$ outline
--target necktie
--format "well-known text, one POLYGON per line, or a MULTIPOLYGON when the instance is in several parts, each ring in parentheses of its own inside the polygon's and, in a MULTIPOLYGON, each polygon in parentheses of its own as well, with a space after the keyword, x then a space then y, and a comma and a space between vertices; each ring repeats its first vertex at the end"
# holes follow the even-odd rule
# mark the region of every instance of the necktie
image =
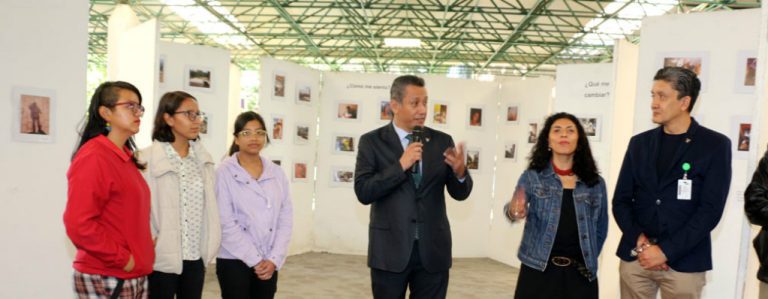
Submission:
MULTIPOLYGON (((420 168, 422 167, 417 167, 415 172, 413 172, 411 176, 414 183, 417 189, 419 188, 421 179, 422 179, 421 169, 420 168)), ((413 134, 409 134, 405 136, 407 137, 405 138, 409 140, 409 144, 413 142, 413 134)))

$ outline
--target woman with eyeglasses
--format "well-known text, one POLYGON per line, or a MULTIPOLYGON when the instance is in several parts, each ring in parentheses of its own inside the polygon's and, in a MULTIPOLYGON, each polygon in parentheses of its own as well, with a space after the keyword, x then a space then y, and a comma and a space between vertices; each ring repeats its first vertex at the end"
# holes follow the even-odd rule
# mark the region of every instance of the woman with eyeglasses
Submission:
POLYGON ((155 117, 151 146, 141 151, 139 156, 148 167, 143 173, 151 192, 151 227, 155 245, 155 257, 154 270, 149 277, 149 298, 158 298, 201 299, 206 267, 216 257, 220 245, 221 233, 218 211, 214 188, 214 163, 212 157, 198 139, 204 115, 200 110, 197 100, 191 95, 182 91, 167 92, 161 97, 155 117))
POLYGON ((243 112, 237 118, 234 125, 234 140, 228 156, 216 170, 216 192, 219 202, 220 218, 222 230, 222 244, 217 260, 217 274, 223 298, 273 298, 277 287, 278 272, 285 262, 292 231, 292 205, 290 196, 288 179, 280 167, 261 155, 261 151, 269 142, 263 117, 254 112, 243 112))
POLYGON ((77 250, 74 262, 74 289, 78 298, 147 298, 147 275, 151 273, 154 260, 154 253, 150 227, 150 191, 139 170, 146 168, 133 155, 136 149, 132 136, 139 132, 140 120, 144 112, 140 91, 129 82, 103 82, 93 94, 85 121, 80 133, 80 139, 67 174, 68 182, 68 198, 63 218, 67 234, 77 250))
POLYGON ((528 168, 519 178, 513 198, 504 208, 506 216, 513 221, 526 219, 518 256, 522 263, 514 297, 527 299, 544 298, 572 298, 577 299, 598 298, 597 260, 607 235, 607 195, 605 183, 598 171, 583 127, 575 116, 560 112, 548 117, 532 151, 528 168))

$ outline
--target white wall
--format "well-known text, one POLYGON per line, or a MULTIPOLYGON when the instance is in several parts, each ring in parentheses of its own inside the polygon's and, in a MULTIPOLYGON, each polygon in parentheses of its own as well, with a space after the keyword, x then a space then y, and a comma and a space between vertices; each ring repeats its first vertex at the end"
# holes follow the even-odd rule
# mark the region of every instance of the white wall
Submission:
POLYGON ((0 164, 4 168, 0 175, 0 232, 4 246, 0 246, 0 264, 7 270, 0 273, 0 298, 49 298, 72 297, 72 262, 75 252, 65 233, 62 218, 67 192, 66 173, 77 138, 76 128, 85 113, 88 30, 88 16, 89 2, 84 0, 63 1, 55 0, 26 1, 22 0, 2 0, 0 13, 0 63, 4 70, 0 75, 0 94, 4 99, 0 103, 4 121, 0 122, 0 164), (52 110, 56 115, 54 143, 46 144, 12 142, 10 129, 12 113, 10 98, 13 86, 36 87, 55 91, 56 103, 52 110))
POLYGON ((600 294, 600 298, 620 298, 618 269, 620 260, 615 254, 621 237, 621 232, 614 219, 611 211, 612 206, 611 202, 625 152, 633 131, 632 127, 634 115, 638 60, 639 47, 625 40, 620 40, 614 45, 613 78, 613 108, 609 113, 612 123, 611 127, 603 127, 603 133, 611 139, 608 145, 608 152, 611 153, 608 164, 603 164, 601 170, 606 174, 605 178, 608 190, 609 208, 609 223, 608 234, 600 256, 598 273, 600 294))
POLYGON ((261 82, 259 112, 265 120, 272 143, 264 151, 264 155, 272 159, 280 159, 282 168, 291 181, 291 195, 293 202, 293 234, 288 254, 294 254, 311 251, 314 244, 314 217, 313 212, 315 184, 313 177, 317 152, 317 126, 318 112, 320 105, 320 88, 321 72, 288 62, 262 57, 260 70, 261 82), (283 97, 274 96, 275 92, 274 87, 275 74, 285 75, 285 88, 283 97), (284 116, 283 135, 283 140, 274 139, 274 116, 284 116), (307 176, 305 180, 294 179, 294 163, 305 163, 307 167, 307 176), (309 126, 309 137, 307 141, 298 142, 296 138, 297 132, 297 125, 309 126), (297 100, 300 87, 310 87, 310 102, 297 100))
MULTIPOLYGON (((235 94, 239 94, 239 84, 230 84, 230 79, 239 82, 239 78, 230 78, 230 56, 229 51, 222 49, 205 46, 180 44, 169 42, 159 41, 157 47, 157 56, 152 60, 153 70, 149 73, 143 73, 146 77, 157 78, 159 56, 165 56, 165 81, 163 85, 155 83, 157 87, 154 104, 150 107, 146 105, 147 110, 142 123, 152 123, 161 96, 166 92, 180 90, 187 92, 197 98, 200 109, 208 115, 208 134, 201 134, 200 139, 210 153, 217 164, 221 158, 225 157, 230 145, 227 141, 232 132, 234 119, 230 119, 230 107, 239 103, 239 97, 231 97, 230 89, 238 90, 235 94), (188 67, 201 67, 210 69, 212 86, 211 90, 187 87, 185 76, 188 67)), ((137 142, 151 143, 149 138, 137 140, 137 142)))
MULTIPOLYGON (((703 125, 731 137, 732 143, 736 143, 731 122, 734 116, 753 116, 755 94, 737 94, 734 88, 737 80, 742 80, 738 59, 741 51, 757 49, 760 29, 760 10, 741 10, 737 11, 663 16, 645 19, 642 26, 634 122, 634 132, 638 133, 652 128, 649 98, 653 75, 662 65, 662 58, 688 53, 697 53, 705 58, 702 69, 703 82, 701 95, 694 108, 693 114, 699 116, 703 125)), ((712 233, 714 270, 707 273, 707 284, 704 290, 704 298, 734 298, 741 286, 737 280, 739 272, 739 254, 734 254, 740 249, 738 245, 743 243, 742 232, 745 221, 743 209, 743 191, 748 179, 747 160, 737 158, 737 152, 734 152, 732 184, 723 217, 716 229, 712 233)))
POLYGON ((551 111, 553 93, 555 82, 552 78, 542 77, 540 78, 504 78, 501 83, 499 118, 496 124, 497 141, 493 148, 497 157, 494 184, 495 193, 493 197, 492 207, 492 219, 490 229, 488 233, 488 257, 512 266, 519 267, 520 263, 517 254, 525 222, 510 224, 503 214, 503 207, 512 197, 518 178, 527 167, 529 157, 533 144, 528 143, 529 123, 534 122, 539 124, 538 130, 540 131, 545 118, 551 111), (509 104, 515 104, 519 106, 517 123, 507 123, 506 114, 509 104), (505 145, 511 143, 517 144, 516 160, 505 159, 504 153, 505 145))

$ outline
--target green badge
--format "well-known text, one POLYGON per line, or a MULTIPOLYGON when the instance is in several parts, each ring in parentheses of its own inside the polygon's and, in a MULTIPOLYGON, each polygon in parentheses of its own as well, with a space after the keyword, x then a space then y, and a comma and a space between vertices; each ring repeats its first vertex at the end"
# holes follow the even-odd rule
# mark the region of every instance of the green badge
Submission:
POLYGON ((682 164, 682 169, 686 172, 688 172, 691 168, 691 167, 690 163, 686 162, 682 164))

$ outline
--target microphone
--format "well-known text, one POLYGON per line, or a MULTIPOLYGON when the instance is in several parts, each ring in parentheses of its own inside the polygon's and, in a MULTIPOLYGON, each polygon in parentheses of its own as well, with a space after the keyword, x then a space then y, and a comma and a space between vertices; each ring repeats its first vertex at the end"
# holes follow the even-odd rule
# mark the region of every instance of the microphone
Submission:
MULTIPOLYGON (((423 136, 422 137, 423 131, 423 127, 419 126, 415 126, 412 131, 412 143, 418 142, 422 142, 423 136)), ((416 161, 412 166, 411 171, 413 173, 418 173, 419 171, 419 167, 420 161, 416 161)))

